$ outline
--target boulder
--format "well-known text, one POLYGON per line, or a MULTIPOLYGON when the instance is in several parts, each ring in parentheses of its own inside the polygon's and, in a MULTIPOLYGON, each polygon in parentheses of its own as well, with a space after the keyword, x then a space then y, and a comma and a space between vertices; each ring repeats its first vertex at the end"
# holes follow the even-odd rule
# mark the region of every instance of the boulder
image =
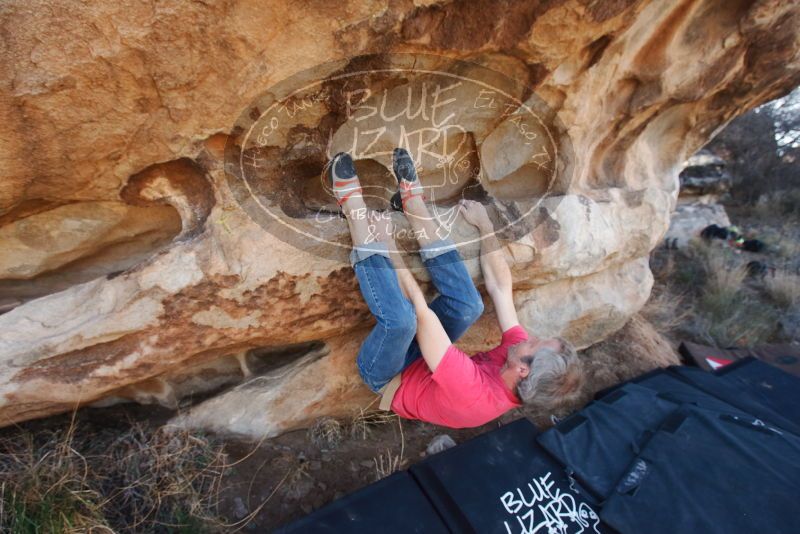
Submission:
POLYGON ((0 241, 3 245, 3 254, 0 258, 0 290, 5 300, 20 299, 26 300, 58 291, 112 272, 121 272, 147 259, 158 250, 168 245, 181 230, 181 220, 175 210, 167 206, 134 206, 118 201, 78 201, 36 212, 0 227, 0 241))
POLYGON ((679 203, 672 215, 670 226, 665 236, 665 245, 669 248, 675 249, 687 247, 692 240, 700 238, 701 233, 707 226, 715 224, 726 229, 731 224, 724 206, 717 203, 693 202, 689 203, 679 203))
POLYGON ((724 206, 718 202, 731 186, 731 178, 726 169, 725 160, 703 148, 686 160, 679 175, 680 187, 678 202, 672 216, 669 229, 666 234, 664 243, 667 248, 674 249, 685 248, 694 239, 699 238, 702 231, 708 226, 714 224, 725 228, 731 224, 724 206))
MULTIPOLYGON (((372 207, 384 208, 391 192, 390 149, 405 143, 415 156, 430 205, 459 246, 479 287, 478 236, 453 208, 459 197, 485 201, 511 266, 523 325, 535 333, 561 334, 586 347, 613 333, 646 301, 652 279, 645 258, 664 236, 677 198, 679 165, 733 116, 789 91, 800 79, 799 7, 786 1, 724 2, 717 0, 587 2, 485 1, 469 2, 354 0, 327 7, 264 1, 57 4, 8 1, 0 14, 5 48, 0 96, 0 251, 0 425, 126 399, 176 407, 193 394, 230 388, 179 415, 181 425, 266 437, 369 405, 375 398, 360 382, 353 359, 372 322, 348 261, 349 235, 325 186, 325 162, 335 150, 354 150, 372 207)), ((490 311, 460 344, 471 351, 484 348, 499 336, 490 311)), ((431 292, 410 239, 400 239, 413 271, 431 292)))
POLYGON ((681 190, 680 195, 680 200, 687 199, 693 201, 700 201, 708 203, 717 201, 719 197, 728 191, 731 185, 731 176, 726 170, 726 163, 724 159, 703 148, 686 161, 683 169, 679 174, 681 190))

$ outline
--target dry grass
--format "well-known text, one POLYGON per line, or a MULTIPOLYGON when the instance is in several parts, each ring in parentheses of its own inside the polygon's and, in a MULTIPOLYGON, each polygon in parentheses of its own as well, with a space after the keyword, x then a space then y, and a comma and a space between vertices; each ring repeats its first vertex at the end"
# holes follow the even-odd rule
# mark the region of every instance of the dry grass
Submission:
POLYGON ((700 309, 695 315, 693 321, 693 329, 700 342, 721 347, 746 346, 757 345, 769 341, 775 333, 778 324, 779 314, 775 308, 757 298, 745 294, 733 304, 710 301, 706 298, 701 300, 700 309))
POLYGON ((691 316, 691 312, 685 304, 686 300, 685 296, 674 292, 667 287, 656 286, 654 289, 648 301, 640 313, 647 321, 653 325, 658 332, 666 335, 676 330, 691 316))
POLYGON ((368 407, 359 409, 350 419, 340 420, 330 417, 322 417, 316 420, 308 430, 308 439, 317 447, 323 449, 335 449, 349 433, 350 439, 358 439, 365 440, 370 436, 373 429, 379 426, 393 423, 399 419, 397 415, 391 412, 376 410, 372 410, 368 407))
POLYGON ((209 532, 217 527, 217 497, 224 464, 224 455, 206 439, 182 432, 168 433, 162 430, 152 431, 140 426, 133 426, 124 431, 84 429, 72 424, 68 428, 35 432, 19 431, 0 440, 0 531, 12 533, 73 532, 209 532))
POLYGON ((380 451, 373 458, 377 481, 401 469, 405 461, 404 456, 405 442, 401 419, 395 413, 378 410, 371 410, 369 405, 367 408, 360 408, 349 420, 341 421, 328 417, 318 418, 308 432, 309 440, 316 446, 320 448, 333 448, 341 442, 345 433, 349 433, 350 438, 356 440, 368 440, 374 428, 397 422, 400 436, 400 447, 399 452, 395 454, 388 448, 384 451, 380 451))
POLYGON ((763 229, 763 231, 758 237, 766 243, 770 251, 774 252, 778 259, 784 261, 791 260, 800 256, 800 242, 797 241, 796 235, 796 222, 791 222, 778 229, 769 227, 763 229))
POLYGON ((778 255, 785 260, 789 260, 800 256, 800 243, 793 239, 782 235, 777 238, 775 248, 778 255))
POLYGON ((382 453, 372 459, 375 464, 376 476, 376 480, 379 480, 399 470, 401 461, 401 455, 393 455, 387 447, 385 454, 382 453))
POLYGON ((740 290, 747 275, 746 267, 739 262, 732 254, 730 250, 714 246, 696 245, 692 252, 698 256, 705 274, 704 291, 708 294, 712 294, 720 296, 733 296, 740 290))
POLYGON ((400 437, 400 449, 398 454, 392 454, 391 450, 387 448, 385 454, 382 453, 373 458, 376 472, 376 481, 381 479, 401 469, 405 462, 404 456, 405 442, 401 419, 398 416, 396 419, 399 427, 400 437))
POLYGON ((770 341, 776 333, 776 326, 779 321, 779 310, 746 280, 747 272, 742 256, 720 243, 696 241, 685 251, 655 254, 651 262, 657 282, 651 300, 641 313, 665 335, 673 334, 682 339, 723 347, 750 345, 770 341))
POLYGON ((335 449, 341 442, 344 435, 343 425, 336 419, 329 417, 321 417, 315 421, 313 425, 308 430, 309 440, 317 447, 322 448, 335 449))
POLYGON ((763 302, 750 292, 744 290, 744 282, 747 276, 746 267, 742 264, 737 264, 726 249, 710 249, 702 258, 705 275, 705 281, 696 304, 694 319, 694 328, 705 342, 722 347, 741 346, 761 343, 770 337, 774 331, 777 320, 774 308, 763 302))
POLYGON ((697 263, 702 270, 703 276, 699 284, 699 299, 697 303, 698 311, 716 322, 723 320, 728 316, 739 298, 739 292, 747 275, 746 267, 736 263, 729 250, 716 246, 704 244, 694 244, 689 251, 689 259, 697 263))
POLYGON ((355 439, 358 438, 365 440, 370 435, 371 429, 380 426, 391 423, 399 419, 397 415, 391 412, 383 411, 369 411, 361 408, 352 418, 349 423, 351 437, 355 439))
POLYGON ((800 276, 782 271, 767 276, 764 280, 764 287, 767 293, 770 297, 777 305, 786 310, 796 307, 800 304, 800 276))
POLYGON ((751 208, 751 213, 755 218, 767 221, 774 221, 779 218, 782 219, 796 219, 800 218, 800 190, 796 189, 789 189, 776 192, 774 192, 764 197, 751 208))

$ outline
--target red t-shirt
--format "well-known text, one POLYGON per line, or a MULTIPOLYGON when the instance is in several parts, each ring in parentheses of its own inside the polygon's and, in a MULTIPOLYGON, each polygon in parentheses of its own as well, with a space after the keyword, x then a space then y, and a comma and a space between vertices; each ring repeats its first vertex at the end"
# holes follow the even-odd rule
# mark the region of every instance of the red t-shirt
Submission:
POLYGON ((421 420, 452 428, 464 428, 480 426, 498 417, 512 408, 522 406, 516 394, 507 388, 500 375, 500 370, 506 360, 509 347, 527 339, 528 335, 522 327, 518 325, 503 333, 500 345, 491 350, 477 354, 471 358, 454 346, 449 347, 435 372, 431 372, 424 358, 420 358, 407 367, 402 373, 401 384, 395 394, 391 404, 392 411, 404 418, 421 420))

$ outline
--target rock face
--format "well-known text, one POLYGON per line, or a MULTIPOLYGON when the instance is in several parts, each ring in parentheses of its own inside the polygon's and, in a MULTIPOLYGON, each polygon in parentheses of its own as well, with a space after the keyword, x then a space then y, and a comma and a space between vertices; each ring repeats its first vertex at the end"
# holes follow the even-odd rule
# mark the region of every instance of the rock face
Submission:
POLYGON ((665 237, 665 246, 672 249, 686 248, 694 239, 699 239, 702 230, 710 225, 715 224, 723 228, 732 225, 723 205, 716 203, 694 202, 683 202, 678 204, 672 216, 669 229, 665 237))
MULTIPOLYGON (((242 382, 180 416, 180 423, 255 436, 270 435, 305 424, 322 415, 344 415, 376 398, 361 383, 354 364, 356 350, 372 323, 347 260, 347 226, 336 214, 320 178, 331 151, 356 148, 358 169, 379 208, 390 180, 388 149, 418 132, 413 149, 431 205, 446 221, 479 284, 476 234, 451 207, 461 195, 484 199, 498 225, 520 219, 500 234, 514 274, 522 320, 534 333, 565 335, 585 347, 613 333, 646 301, 652 281, 646 258, 665 233, 677 198, 679 164, 733 116, 790 90, 800 81, 800 7, 791 2, 710 0, 586 2, 485 1, 463 2, 365 0, 308 4, 232 1, 209 4, 184 2, 56 4, 49 2, 9 2, 0 11, 3 41, 0 111, 0 251, 0 332, 0 425, 45 416, 88 404, 132 400, 177 406, 186 395, 242 382), (439 71, 466 81, 482 68, 497 73, 491 84, 512 80, 511 107, 499 111, 486 94, 465 83, 440 92, 441 113, 454 106, 461 128, 422 113, 356 147, 352 140, 382 127, 389 112, 403 107, 429 74, 398 73, 393 58, 422 53, 439 71), (286 121, 257 132, 258 143, 249 147, 240 120, 261 121, 282 80, 312 71, 319 90, 283 102, 286 121), (244 174, 228 166, 237 150, 259 178, 249 197, 240 195, 244 174), (345 78, 362 68, 368 71, 347 88, 364 96, 356 102, 340 97, 345 78), (309 240, 300 246, 280 225, 288 221, 309 240), (542 158, 528 141, 549 139, 542 158), (524 112, 536 107, 540 123, 525 123, 524 112), (280 217, 260 220, 255 205, 280 217)), ((499 337, 490 310, 461 344, 468 350, 484 348, 499 337)), ((427 279, 413 253, 408 258, 421 281, 427 279)))
POLYGON ((707 150, 703 149, 689 158, 679 176, 681 188, 680 198, 709 203, 719 200, 719 197, 728 191, 731 185, 731 178, 726 169, 725 160, 707 150))
POLYGON ((670 226, 665 236, 665 246, 674 249, 687 247, 693 239, 699 238, 703 229, 712 224, 727 228, 731 224, 724 206, 717 201, 731 188, 731 178, 726 169, 725 160, 703 148, 685 162, 683 170, 679 173, 680 187, 678 203, 672 215, 670 226))

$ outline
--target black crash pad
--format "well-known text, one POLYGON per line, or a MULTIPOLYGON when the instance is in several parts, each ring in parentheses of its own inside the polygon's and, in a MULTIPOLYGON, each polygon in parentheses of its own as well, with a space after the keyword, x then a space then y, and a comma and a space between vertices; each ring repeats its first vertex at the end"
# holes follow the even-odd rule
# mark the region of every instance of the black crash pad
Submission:
POLYGON ((761 360, 749 357, 717 370, 716 374, 728 382, 734 387, 741 390, 746 390, 757 400, 797 426, 800 427, 800 378, 761 360))
POLYGON ((278 529, 276 533, 377 533, 397 534, 416 533, 445 533, 449 532, 428 500, 410 475, 406 471, 396 473, 333 502, 290 524, 278 529))
POLYGON ((600 512, 600 516, 607 524, 623 533, 671 534, 677 532, 695 532, 729 534, 761 532, 796 534, 799 524, 795 508, 800 497, 800 437, 763 423, 760 419, 719 413, 686 405, 667 418, 626 472, 600 512))
POLYGON ((435 455, 411 467, 410 471, 441 515, 452 532, 489 534, 494 533, 507 534, 556 532, 560 534, 608 532, 601 524, 595 511, 585 499, 571 489, 562 467, 545 453, 536 442, 537 430, 527 419, 520 419, 497 430, 477 437, 459 446, 435 455))
MULTIPOLYGON (((632 383, 656 392, 660 398, 671 401, 677 404, 691 404, 706 409, 743 414, 747 414, 747 412, 723 400, 704 390, 697 387, 690 382, 682 378, 675 372, 669 369, 661 369, 635 379, 632 383)), ((709 377, 710 381, 714 379, 709 377)))
MULTIPOLYGON (((632 383, 658 391, 663 398, 680 403, 694 404, 702 408, 723 411, 739 412, 753 415, 780 427, 800 435, 800 420, 791 412, 784 413, 765 402, 762 392, 753 392, 742 384, 740 378, 735 381, 727 379, 721 370, 715 373, 705 371, 697 367, 681 366, 671 366, 667 368, 653 370, 626 383, 632 383)), ((784 379, 772 382, 780 389, 781 398, 799 398, 797 387, 786 387, 786 375, 782 373, 784 379)), ((600 399, 622 388, 625 383, 608 388, 597 393, 595 398, 600 399)))
MULTIPOLYGON (((712 373, 694 367, 680 366, 668 368, 668 372, 685 381, 691 385, 751 415, 796 434, 800 437, 800 422, 793 417, 796 413, 784 413, 763 401, 763 396, 755 393, 741 382, 742 374, 737 380, 729 379, 724 374, 712 373)), ((784 390, 776 391, 776 395, 784 395, 788 398, 798 398, 798 390, 790 386, 788 391, 784 390)), ((775 387, 783 387, 786 382, 775 383, 775 387)), ((747 372, 756 368, 750 367, 747 372)))
POLYGON ((618 480, 628 466, 636 457, 640 448, 668 415, 677 410, 680 405, 660 397, 657 391, 631 383, 622 387, 592 403, 579 412, 563 420, 555 427, 539 435, 538 443, 561 463, 584 488, 598 501, 604 500, 613 490, 618 480))

